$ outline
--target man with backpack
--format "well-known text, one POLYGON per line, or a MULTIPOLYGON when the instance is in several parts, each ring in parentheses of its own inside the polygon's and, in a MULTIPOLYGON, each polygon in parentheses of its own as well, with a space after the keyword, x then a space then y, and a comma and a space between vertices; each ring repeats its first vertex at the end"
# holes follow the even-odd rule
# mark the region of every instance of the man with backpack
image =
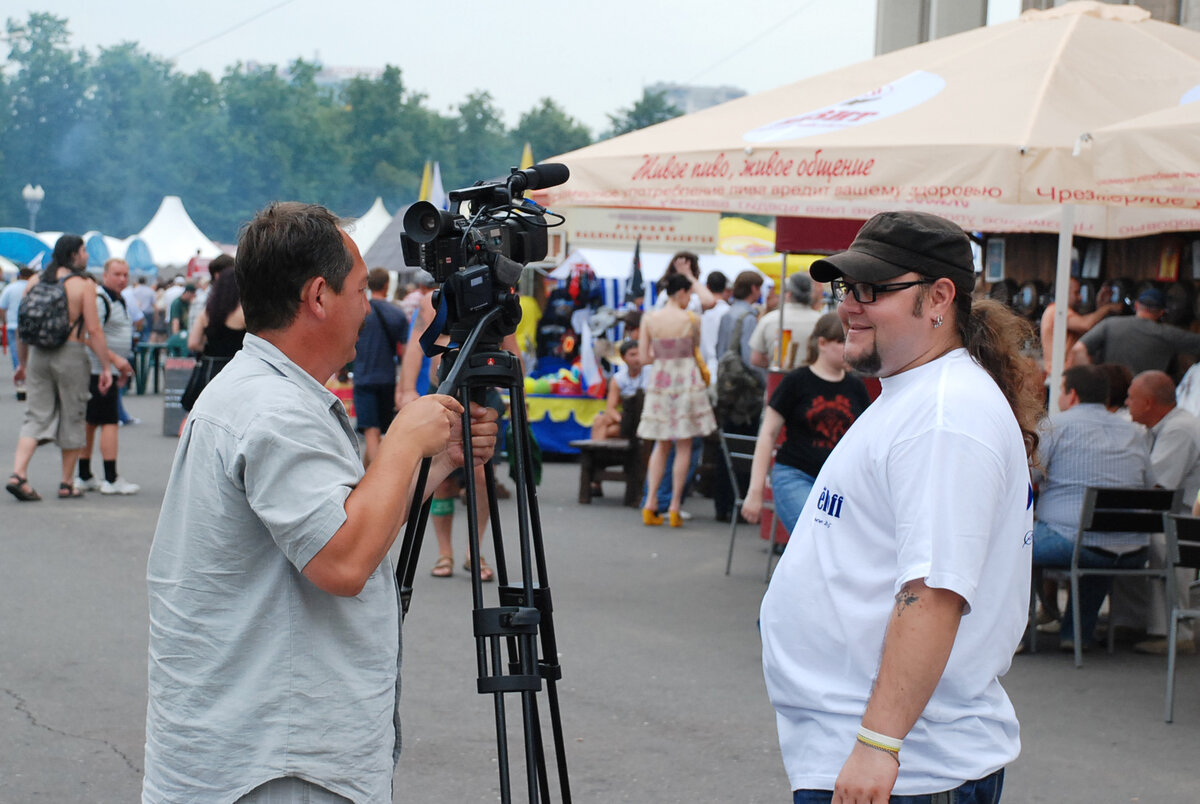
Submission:
MULTIPOLYGON (((758 271, 747 270, 738 274, 733 284, 733 300, 719 327, 717 340, 716 411, 718 424, 723 432, 750 435, 757 434, 762 412, 766 375, 765 370, 752 364, 751 338, 757 322, 757 311, 753 305, 759 300, 764 278, 758 271)), ((713 484, 715 515, 716 521, 727 522, 737 513, 733 511, 735 497, 733 488, 726 472, 716 471, 713 484)), ((745 471, 737 480, 744 487, 748 486, 749 474, 745 471)))
POLYGON ((357 430, 364 434, 365 449, 363 455, 364 467, 369 467, 378 453, 382 436, 386 432, 396 412, 395 405, 396 375, 401 347, 407 342, 408 322, 400 308, 390 303, 386 297, 391 275, 385 268, 374 268, 368 274, 369 303, 371 310, 364 322, 357 341, 353 372, 353 395, 357 430))
POLYGON ((28 466, 38 445, 55 440, 62 452, 62 478, 57 495, 63 499, 79 498, 84 493, 73 484, 76 459, 85 442, 85 413, 91 372, 85 349, 91 348, 102 366, 98 387, 103 393, 112 385, 111 364, 97 309, 96 286, 86 274, 87 252, 81 237, 67 234, 60 237, 54 248, 50 264, 43 273, 30 278, 19 311, 19 365, 13 379, 27 382, 27 407, 14 458, 14 468, 5 489, 22 502, 42 499, 27 481, 28 466))

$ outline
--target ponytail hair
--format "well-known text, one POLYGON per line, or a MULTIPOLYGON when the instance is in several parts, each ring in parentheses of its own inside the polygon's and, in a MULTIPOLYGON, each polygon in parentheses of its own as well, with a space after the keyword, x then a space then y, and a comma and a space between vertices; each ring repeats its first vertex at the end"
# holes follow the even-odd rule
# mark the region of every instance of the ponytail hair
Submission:
POLYGON ((808 339, 806 361, 808 365, 816 364, 819 352, 819 339, 823 338, 828 341, 836 341, 844 343, 845 339, 845 332, 839 317, 837 313, 831 312, 821 316, 816 323, 808 339))
POLYGON ((1035 337, 1032 324, 999 302, 988 299, 973 300, 968 294, 957 294, 955 301, 958 333, 964 346, 972 357, 989 373, 1005 396, 1020 428, 1028 457, 1034 457, 1038 444, 1037 424, 1043 412, 1043 389, 1040 376, 1030 358, 1024 355, 1023 348, 1035 337))
POLYGON ((82 237, 72 234, 63 234, 56 242, 52 252, 52 257, 46 268, 47 276, 54 277, 59 267, 65 267, 76 270, 72 262, 75 255, 85 244, 82 237))

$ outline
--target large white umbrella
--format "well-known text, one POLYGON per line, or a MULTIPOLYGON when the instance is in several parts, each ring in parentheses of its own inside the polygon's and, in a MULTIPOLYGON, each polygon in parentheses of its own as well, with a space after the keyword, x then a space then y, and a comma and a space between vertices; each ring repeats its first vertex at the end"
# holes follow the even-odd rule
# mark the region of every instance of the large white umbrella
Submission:
MULTIPOLYGON (((1169 106, 1200 85, 1200 33, 1154 20, 1142 8, 1076 1, 1047 11, 1028 10, 1018 20, 935 40, 624 135, 555 158, 571 167, 571 181, 548 192, 550 202, 563 206, 606 206, 717 210, 806 217, 864 219, 884 209, 918 208, 942 215, 973 231, 1059 231, 1062 217, 1054 189, 1079 182, 1086 173, 1073 152, 1078 135, 1169 106)), ((1077 210, 1075 233, 1103 237, 1200 228, 1200 214, 1175 215, 1167 211, 1096 206, 1077 210)))
POLYGON ((1086 178, 1081 177, 1076 184, 1060 186, 1062 199, 1077 203, 1148 207, 1185 211, 1200 209, 1200 90, 1186 95, 1181 104, 1082 134, 1076 149, 1078 162, 1087 170, 1086 178))

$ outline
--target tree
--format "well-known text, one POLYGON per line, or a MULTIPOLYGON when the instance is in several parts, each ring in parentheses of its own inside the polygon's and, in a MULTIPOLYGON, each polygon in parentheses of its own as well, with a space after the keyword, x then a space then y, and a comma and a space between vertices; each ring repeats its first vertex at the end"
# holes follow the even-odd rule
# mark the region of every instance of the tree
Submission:
POLYGON ((406 91, 400 69, 389 64, 377 81, 355 76, 342 91, 347 120, 350 173, 361 195, 356 200, 355 211, 364 209, 377 194, 395 206, 415 198, 418 188, 431 126, 435 128, 437 115, 423 107, 424 96, 406 91))
POLYGON ((155 211, 164 192, 176 192, 181 183, 170 146, 172 84, 176 79, 168 63, 140 50, 135 44, 127 43, 102 49, 87 71, 87 89, 81 113, 81 130, 87 133, 76 138, 81 172, 90 179, 77 185, 73 200, 87 218, 81 228, 94 228, 123 237, 137 231, 155 211))
POLYGON ((683 115, 679 109, 667 102, 665 91, 655 92, 644 90, 642 98, 637 101, 628 109, 620 109, 614 114, 608 114, 611 126, 607 136, 616 136, 650 126, 683 115))
POLYGON ((446 190, 471 184, 478 180, 491 179, 507 174, 509 165, 517 164, 519 154, 510 153, 510 142, 502 120, 490 94, 485 91, 474 91, 458 108, 451 159, 441 159, 446 190))
POLYGON ((584 147, 592 142, 591 134, 586 126, 572 118, 550 98, 543 98, 538 105, 523 114, 511 136, 513 147, 519 151, 527 141, 536 159, 545 159, 584 147))
MULTIPOLYGON (((31 13, 25 24, 9 18, 6 27, 10 49, 8 62, 16 67, 8 84, 7 127, 0 146, 4 149, 4 163, 16 174, 9 174, 11 183, 18 187, 25 183, 40 184, 46 191, 46 199, 39 217, 40 227, 82 230, 84 222, 72 200, 81 166, 78 144, 87 133, 80 128, 88 62, 86 53, 70 51, 67 20, 44 13, 31 13)), ((9 210, 17 211, 16 220, 22 220, 24 216, 19 198, 9 200, 7 192, 3 202, 9 210)))

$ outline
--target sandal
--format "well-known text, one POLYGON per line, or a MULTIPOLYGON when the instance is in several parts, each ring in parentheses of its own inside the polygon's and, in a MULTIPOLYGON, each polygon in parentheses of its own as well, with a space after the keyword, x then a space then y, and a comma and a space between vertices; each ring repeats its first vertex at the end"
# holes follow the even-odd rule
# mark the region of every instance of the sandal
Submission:
MULTIPOLYGON (((494 573, 492 569, 487 563, 485 559, 480 558, 480 578, 481 582, 490 582, 494 580, 494 573)), ((464 562, 463 569, 469 573, 471 570, 471 563, 469 555, 464 562)))
POLYGON ((81 498, 85 496, 83 491, 71 483, 62 482, 59 486, 58 494, 57 495, 59 499, 68 499, 81 498))
POLYGON ((431 571, 431 576, 442 578, 453 576, 453 565, 454 561, 452 556, 446 555, 441 555, 438 559, 431 571))
POLYGON ((40 496, 28 483, 26 478, 21 476, 14 472, 10 475, 10 479, 5 489, 20 501, 36 501, 41 500, 40 496))

